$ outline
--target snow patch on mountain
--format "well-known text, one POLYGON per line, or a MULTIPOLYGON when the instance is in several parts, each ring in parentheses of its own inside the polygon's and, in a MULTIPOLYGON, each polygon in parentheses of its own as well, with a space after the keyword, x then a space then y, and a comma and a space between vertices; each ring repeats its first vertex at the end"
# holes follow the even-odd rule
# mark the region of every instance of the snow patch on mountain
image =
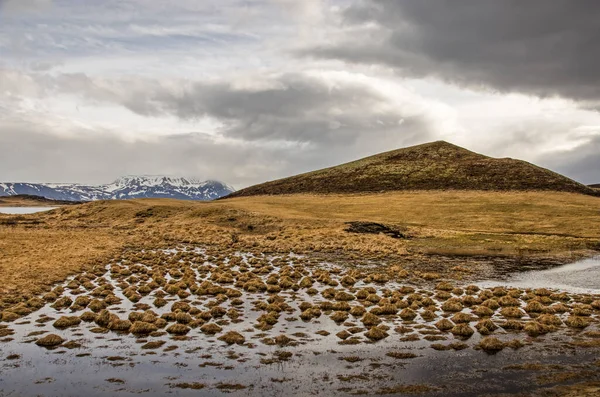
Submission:
POLYGON ((26 183, 0 183, 0 196, 27 194, 42 196, 51 199, 77 201, 85 201, 140 198, 172 198, 186 200, 212 200, 229 194, 235 191, 232 187, 219 181, 212 180, 204 181, 194 178, 190 178, 154 175, 145 175, 139 176, 131 175, 119 178, 110 184, 100 185, 90 185, 55 183, 36 184, 26 183))

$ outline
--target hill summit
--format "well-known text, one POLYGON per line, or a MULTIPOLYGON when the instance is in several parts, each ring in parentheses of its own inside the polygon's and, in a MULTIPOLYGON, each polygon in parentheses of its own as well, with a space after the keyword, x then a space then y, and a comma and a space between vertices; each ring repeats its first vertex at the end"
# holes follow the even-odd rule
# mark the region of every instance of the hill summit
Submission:
POLYGON ((233 193, 226 197, 307 193, 358 193, 412 190, 475 190, 498 191, 524 191, 533 190, 570 192, 596 195, 595 190, 559 174, 524 161, 507 158, 491 158, 443 141, 429 143, 386 152, 337 166, 252 186, 233 193))

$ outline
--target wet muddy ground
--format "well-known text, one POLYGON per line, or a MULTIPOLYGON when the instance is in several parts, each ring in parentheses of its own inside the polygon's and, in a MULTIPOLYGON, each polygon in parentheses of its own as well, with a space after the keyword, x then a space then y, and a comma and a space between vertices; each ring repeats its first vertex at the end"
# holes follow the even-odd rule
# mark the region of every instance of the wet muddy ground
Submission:
POLYGON ((272 256, 235 252, 212 252, 202 248, 184 246, 171 249, 141 252, 129 251, 105 266, 72 278, 45 295, 2 313, 0 325, 0 396, 121 395, 220 395, 226 393, 245 395, 334 395, 375 394, 455 396, 532 392, 562 384, 600 379, 598 355, 600 344, 600 296, 595 293, 555 290, 536 285, 531 288, 450 282, 428 277, 430 282, 415 286, 407 269, 391 264, 351 266, 292 255, 272 256))

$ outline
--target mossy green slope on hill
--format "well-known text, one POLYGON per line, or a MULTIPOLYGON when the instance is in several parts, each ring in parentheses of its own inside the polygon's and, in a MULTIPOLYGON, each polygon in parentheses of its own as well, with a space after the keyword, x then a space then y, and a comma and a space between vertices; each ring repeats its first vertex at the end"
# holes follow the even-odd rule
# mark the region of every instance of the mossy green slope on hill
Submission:
POLYGON ((485 156, 443 141, 439 141, 386 152, 337 166, 264 183, 240 190, 226 197, 304 193, 354 193, 411 190, 456 190, 517 191, 536 190, 570 192, 597 195, 595 190, 559 174, 524 161, 507 158, 498 159, 485 156))

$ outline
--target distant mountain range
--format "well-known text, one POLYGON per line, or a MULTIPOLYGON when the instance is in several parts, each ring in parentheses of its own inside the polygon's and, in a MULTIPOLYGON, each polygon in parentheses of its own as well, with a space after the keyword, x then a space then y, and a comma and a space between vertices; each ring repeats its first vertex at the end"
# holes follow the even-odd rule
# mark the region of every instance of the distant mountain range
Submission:
POLYGON ((593 185, 588 185, 593 188, 600 189, 600 184, 591 184, 593 185))
POLYGON ((382 153, 345 164, 256 185, 234 192, 229 197, 308 193, 306 194, 351 193, 372 193, 390 191, 423 190, 471 190, 494 191, 555 191, 599 195, 597 190, 549 170, 524 161, 508 158, 494 158, 479 154, 443 141, 438 141, 382 153))
POLYGON ((232 187, 218 181, 202 181, 191 178, 160 176, 125 176, 109 184, 101 185, 66 184, 48 183, 0 183, 0 196, 25 195, 33 195, 55 200, 82 201, 145 198, 170 198, 186 200, 212 200, 229 194, 235 191, 232 187))

